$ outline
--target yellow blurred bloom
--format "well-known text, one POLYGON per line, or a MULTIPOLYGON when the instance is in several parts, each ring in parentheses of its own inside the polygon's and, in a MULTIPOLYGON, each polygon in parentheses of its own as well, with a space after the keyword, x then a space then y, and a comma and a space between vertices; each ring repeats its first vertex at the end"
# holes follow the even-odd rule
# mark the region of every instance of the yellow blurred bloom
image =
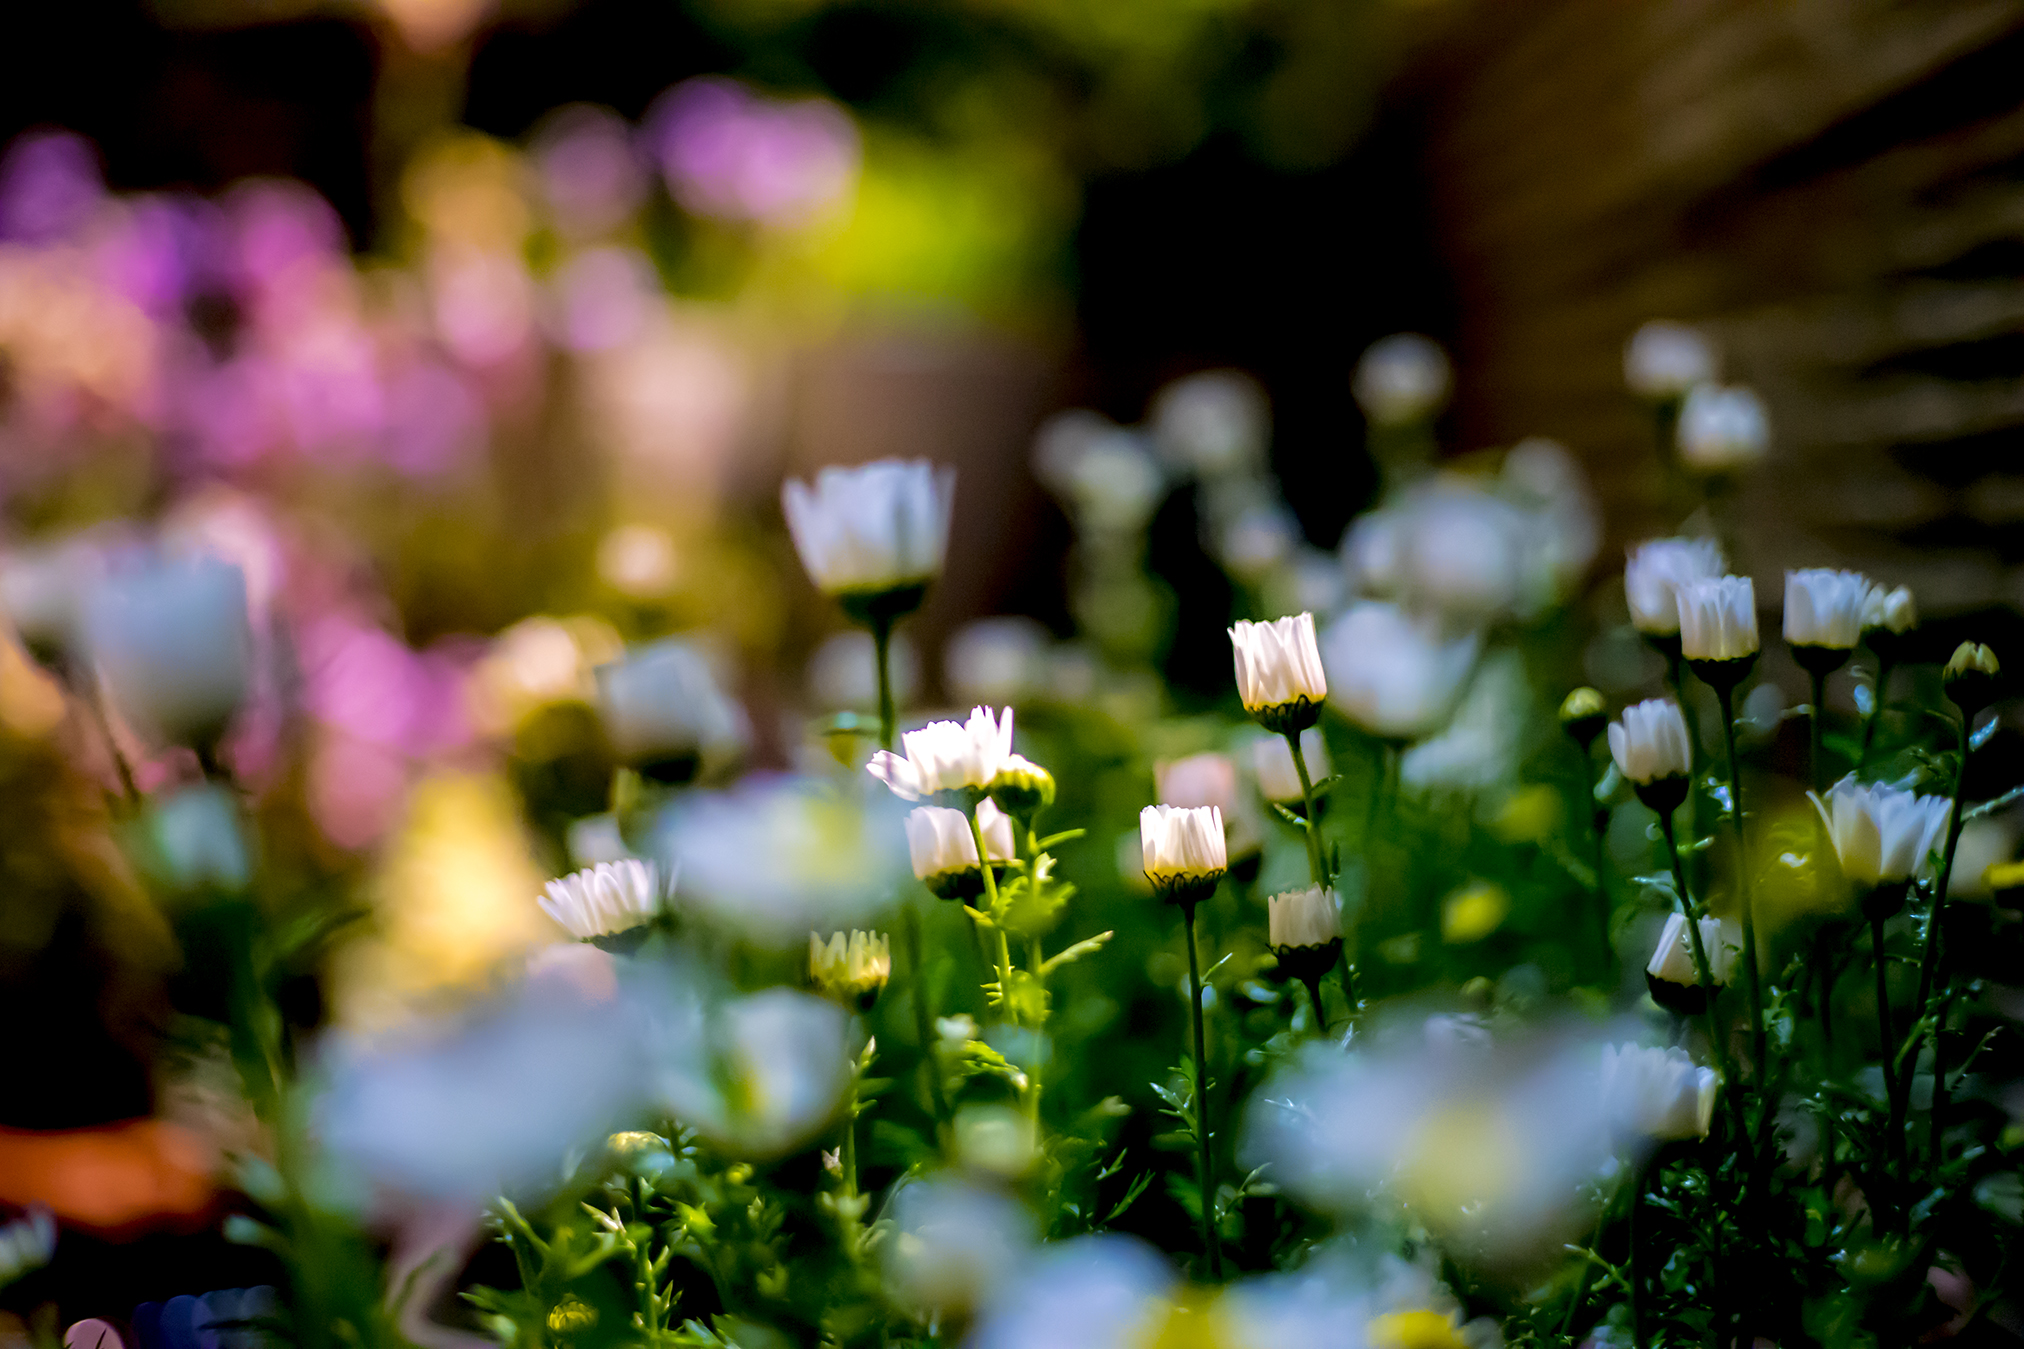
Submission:
POLYGON ((1371 1349, 1465 1349, 1465 1344, 1452 1316, 1429 1310, 1411 1310, 1384 1314, 1372 1319, 1366 1328, 1366 1340, 1371 1349))
POLYGON ((1520 789, 1508 797, 1492 823, 1492 831, 1500 841, 1509 844, 1540 841, 1559 827, 1562 816, 1562 800, 1559 792, 1547 784, 1535 784, 1520 789))
POLYGON ((1510 898, 1502 888, 1488 881, 1475 881, 1450 894, 1442 906, 1442 939, 1449 944, 1466 944, 1479 941, 1497 929, 1509 914, 1510 898))
POLYGON ((1520 1182, 1525 1153, 1511 1118, 1488 1099, 1466 1097, 1439 1108, 1422 1120, 1411 1150, 1403 1159, 1397 1183, 1398 1192, 1435 1226, 1459 1223, 1466 1211, 1494 1205, 1520 1182))

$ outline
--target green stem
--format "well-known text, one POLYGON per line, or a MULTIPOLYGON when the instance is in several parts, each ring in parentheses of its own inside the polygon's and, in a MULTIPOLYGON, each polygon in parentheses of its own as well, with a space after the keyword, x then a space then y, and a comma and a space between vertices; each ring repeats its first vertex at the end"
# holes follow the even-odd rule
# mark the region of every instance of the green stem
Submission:
POLYGON ((985 834, 975 807, 968 814, 974 841, 977 849, 985 892, 987 914, 991 916, 997 937, 998 953, 996 968, 998 973, 1001 1005, 1010 996, 1010 955, 1005 932, 998 922, 1000 916, 998 889, 988 853, 985 834))
MULTIPOLYGON (((1731 1089, 1725 1092, 1734 1107, 1733 1075, 1727 1058, 1726 1047, 1719 1031, 1715 1005, 1718 989, 1712 978, 1712 968, 1706 952, 1698 918, 1688 890, 1671 814, 1663 813, 1660 819, 1682 913, 1686 917, 1691 949, 1701 986, 1707 994, 1703 1011, 1705 1031, 1725 1086, 1731 1089)), ((1737 1123, 1741 1128, 1740 1114, 1737 1123)))
POLYGON ((1743 932, 1745 975, 1748 985, 1752 1038, 1753 1070, 1761 1081, 1766 1071, 1766 1045, 1756 933, 1749 875, 1749 867, 1733 709, 1733 685, 1717 688, 1722 719, 1737 853, 1737 887, 1743 932))
POLYGON ((1884 928, 1882 916, 1871 916, 1871 928, 1880 1044, 1888 1105, 1888 1145, 1892 1163, 1892 1181, 1904 1181, 1904 1133, 1897 1079, 1896 1050, 1887 986, 1884 928))
POLYGON ((1326 890, 1330 883, 1323 860, 1314 795, 1309 771, 1302 752, 1299 732, 1283 732, 1291 752, 1301 786, 1304 810, 1305 834, 1312 878, 1315 885, 1326 890))
POLYGON ((1810 733, 1810 755, 1809 762, 1813 789, 1822 792, 1826 790, 1822 749, 1824 704, 1826 677, 1822 672, 1811 671, 1811 703, 1809 719, 1810 733))
POLYGON ((1959 759, 1952 788, 1949 824, 1940 867, 1933 888, 1916 1006, 1923 1009, 1932 993, 1943 953, 1943 912, 1958 844, 1963 825, 1962 808, 1966 773, 1968 764, 1970 727, 1964 715, 1960 732, 1959 759))
POLYGON ((902 929, 912 986, 911 998, 921 1062, 928 1081, 928 1098, 938 1139, 942 1136, 949 1115, 943 1092, 940 1067, 935 1055, 935 1042, 930 1036, 931 1014, 927 1004, 927 988, 922 960, 920 921, 916 905, 912 901, 902 904, 902 929))
POLYGON ((855 1136, 855 1123, 857 1096, 856 1072, 853 1068, 852 1080, 845 1097, 842 1129, 841 1160, 846 1197, 854 1197, 858 1194, 857 1155, 855 1136))
POLYGON ((1647 1309, 1644 1287, 1645 1282, 1641 1250, 1639 1214, 1649 1165, 1641 1165, 1634 1171, 1627 1224, 1628 1258, 1627 1267, 1635 1349, 1645 1349, 1650 1342, 1646 1321, 1647 1309))
MULTIPOLYGON (((1038 1138, 1046 1049, 1044 1024, 1034 1026, 1034 1051, 1027 1096, 1029 1116, 1035 1127, 1035 1137, 1038 1138)), ((1042 943, 1038 937, 1029 939, 1029 968, 1036 985, 1041 983, 1044 964, 1042 943)))
POLYGON ((1215 1195, 1211 1141, 1208 1122, 1208 1082, 1200 968, 1194 929, 1194 903, 1184 904, 1184 929, 1189 966, 1195 1075, 1194 1090, 1199 1156, 1202 1238, 1212 1281, 1221 1280, 1221 1259, 1214 1215, 1215 1195))
POLYGON ((1314 1033, 1317 1038, 1325 1038, 1327 1033, 1327 1021, 1324 1009, 1319 975, 1305 978, 1301 981, 1307 992, 1312 1006, 1314 1019, 1314 1033))
MULTIPOLYGON (((1591 824, 1590 833, 1594 844, 1596 901, 1598 909, 1598 937, 1603 966, 1606 972, 1613 952, 1610 934, 1611 905, 1606 879, 1607 863, 1604 833, 1608 816, 1597 806, 1595 793, 1596 783, 1592 751, 1586 746, 1582 746, 1584 794, 1584 808, 1591 824)), ((1666 819, 1663 823, 1670 830, 1670 821, 1666 819)))
POLYGON ((896 720, 890 672, 890 642, 892 631, 892 620, 882 617, 876 617, 871 620, 872 635, 874 639, 882 749, 890 751, 894 741, 896 720))

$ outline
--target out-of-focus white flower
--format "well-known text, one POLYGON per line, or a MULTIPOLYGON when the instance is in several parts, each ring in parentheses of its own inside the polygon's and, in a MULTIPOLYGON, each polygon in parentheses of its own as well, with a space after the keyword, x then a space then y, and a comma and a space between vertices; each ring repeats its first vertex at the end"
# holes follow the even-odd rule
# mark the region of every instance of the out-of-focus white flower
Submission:
POLYGON ((628 858, 596 865, 547 883, 539 903, 543 911, 581 941, 615 935, 649 923, 660 912, 664 894, 655 863, 628 858))
POLYGON ((1540 1249, 1543 1241, 1565 1239, 1584 1221, 1578 1187, 1608 1159, 1608 1141, 1599 1121, 1568 1109, 1594 1090, 1592 1061, 1550 1044, 1489 1044, 1465 1053, 1428 1054, 1418 1021, 1359 1034, 1366 1047, 1347 1054, 1334 1045, 1311 1044, 1254 1094, 1248 1109, 1240 1165, 1269 1164, 1278 1183, 1298 1201, 1346 1218, 1401 1200, 1457 1252, 1503 1256, 1540 1249))
POLYGON ((963 1312, 985 1303, 1019 1272, 1035 1243, 1034 1220, 1024 1206, 999 1191, 950 1179, 936 1178, 902 1185, 892 1201, 893 1234, 882 1250, 886 1282, 894 1299, 903 1305, 939 1313, 963 1312))
POLYGON ((866 768, 902 799, 917 800, 944 792, 987 789, 1012 751, 1013 709, 1007 706, 995 721, 989 707, 975 706, 967 722, 938 721, 902 735, 904 756, 880 750, 866 768))
POLYGON ((947 546, 956 472, 924 461, 883 460, 853 468, 827 467, 818 472, 813 488, 795 478, 783 484, 783 504, 796 549, 811 580, 826 594, 882 592, 924 584, 939 574, 947 546))
POLYGON ((1753 581, 1748 577, 1731 575, 1713 579, 1691 581, 1677 587, 1682 654, 1690 661, 1733 661, 1755 656, 1760 649, 1753 581))
POLYGON ((1818 569, 1787 570, 1785 578, 1783 634, 1787 643, 1851 651, 1860 639, 1863 619, 1874 586, 1866 576, 1850 570, 1818 569))
POLYGON ((600 712, 615 752, 631 761, 696 760, 737 752, 746 737, 743 712, 720 691, 707 658, 698 648, 678 638, 666 638, 633 650, 622 660, 598 667, 595 671, 600 712))
POLYGON ((672 536, 664 528, 636 522, 615 526, 600 539, 596 554, 597 571, 601 579, 620 593, 636 600, 652 600, 666 595, 673 589, 681 571, 681 562, 672 536))
POLYGON ((1602 545, 1602 524, 1596 500, 1579 461, 1562 443, 1543 437, 1529 437, 1513 447, 1505 457, 1501 476, 1508 492, 1521 498, 1525 503, 1524 542, 1526 585, 1520 612, 1558 602, 1583 579, 1602 545))
POLYGON ((658 856, 681 867, 683 907, 755 938, 777 944, 797 942, 811 929, 833 930, 863 924, 887 902, 904 873, 903 831, 889 797, 860 798, 796 778, 749 778, 727 792, 689 792, 667 806, 656 832, 658 856))
POLYGON ((1371 422, 1385 426, 1407 425, 1430 419, 1445 404, 1452 385, 1452 372, 1447 356, 1438 344, 1417 333, 1398 333, 1374 342, 1359 359, 1352 381, 1353 396, 1371 422))
POLYGON ((1640 632, 1657 637, 1680 632, 1679 588, 1685 584, 1722 577, 1726 566, 1718 542, 1704 539, 1668 538, 1646 541, 1628 552, 1624 578, 1626 598, 1634 624, 1640 632))
POLYGON ((1076 1238, 1048 1246, 987 1304, 968 1342, 970 1349, 1133 1349, 1147 1342, 1147 1332, 1158 1325, 1176 1278, 1165 1260, 1144 1243, 1123 1235, 1103 1234, 1076 1238))
POLYGON ((1227 850, 1221 811, 1215 807, 1180 807, 1153 805, 1141 809, 1140 836, 1144 872, 1157 891, 1183 893, 1203 887, 1212 888, 1228 869, 1227 850))
POLYGON ((655 1027, 653 1088, 661 1101, 681 1122, 695 1126, 719 1149, 734 1157, 764 1159, 784 1155, 814 1138, 834 1118, 850 1079, 847 1013, 832 1001, 790 989, 775 988, 708 1007, 692 1002, 675 1004, 655 1027))
POLYGON ((1237 776, 1235 763, 1226 755, 1213 752, 1205 752, 1170 761, 1161 761, 1155 765, 1156 793, 1163 804, 1179 807, 1216 807, 1227 815, 1235 809, 1237 798, 1237 776))
MULTIPOLYGON (((871 632, 854 628, 832 634, 822 641, 810 658, 807 669, 808 691, 817 705, 828 710, 876 711, 878 704, 878 678, 875 641, 871 632)), ((919 691, 919 665, 913 645, 904 631, 891 635, 888 653, 888 669, 896 704, 905 705, 919 691)))
POLYGON ((1877 585, 1872 587, 1865 601, 1862 623, 1865 632, 1879 629, 1901 636, 1917 626, 1918 616, 1913 592, 1906 585, 1890 589, 1877 585))
POLYGON ((986 705, 1006 706, 1024 702, 1045 686, 1052 635, 1037 620, 1022 616, 1003 616, 975 620, 959 628, 943 650, 943 674, 951 694, 960 701, 986 705))
POLYGON ((1005 1103, 983 1104, 971 1103, 958 1108, 953 1123, 956 1156, 961 1165, 972 1172, 995 1176, 1004 1180, 1017 1180, 1029 1174, 1038 1158, 1036 1126, 1030 1116, 1005 1103))
POLYGON ((1711 473, 1739 470, 1760 461, 1769 449, 1770 430, 1767 411, 1758 396, 1747 387, 1703 383, 1688 391, 1681 406, 1676 441, 1682 462, 1694 470, 1711 473))
POLYGON ((1316 885, 1268 897, 1268 942, 1274 949, 1324 946, 1340 940, 1342 934, 1337 900, 1334 892, 1316 885))
POLYGON ((0 556, 0 606, 25 644, 45 657, 63 650, 78 637, 83 601, 107 563, 103 550, 88 538, 75 537, 57 542, 13 547, 0 556))
POLYGON ((1619 720, 1608 727, 1608 741, 1612 757, 1623 776, 1634 784, 1647 784, 1664 778, 1685 777, 1691 773, 1691 745, 1683 715, 1677 704, 1670 699, 1652 699, 1627 707, 1619 720))
POLYGON ((1824 799, 1816 791, 1808 794, 1827 828, 1845 877, 1856 884, 1869 886, 1907 881, 1922 873, 1935 843, 1945 834, 1951 807, 1948 797, 1920 794, 1882 784, 1860 784, 1851 773, 1833 785, 1824 799))
POLYGON ((1719 360, 1713 345, 1697 329, 1675 322, 1654 320, 1641 325, 1626 343, 1624 354, 1624 379, 1631 392, 1657 403, 1680 398, 1696 386, 1715 380, 1719 373, 1719 360))
POLYGON ((1437 729, 1447 717, 1476 657, 1478 639, 1472 634, 1445 641, 1392 604, 1372 601, 1355 604, 1323 632, 1318 644, 1328 682, 1330 702, 1371 734, 1398 740, 1420 739, 1437 729))
POLYGON ((58 1233, 55 1218, 49 1209, 38 1204, 33 1206, 18 1220, 0 1226, 0 1286, 9 1283, 32 1271, 48 1265, 54 1256, 58 1233))
POLYGON ((587 1000, 550 984, 528 989, 461 1022, 416 1027, 413 1036, 372 1042, 344 1037, 327 1040, 314 1113, 315 1133, 330 1156, 373 1180, 414 1194, 480 1203, 502 1191, 519 1191, 556 1178, 567 1149, 596 1142, 621 1124, 640 1102, 640 1041, 628 1007, 587 1000))
MULTIPOLYGON (((905 825, 914 875, 942 898, 974 898, 983 888, 974 833, 968 816, 961 810, 922 805, 907 814, 905 825)), ((1016 853, 1012 822, 988 797, 977 806, 978 821, 994 865, 1011 862, 1016 853)))
POLYGON ((1684 1051, 1677 1048, 1653 1048, 1628 1044, 1603 1047, 1599 1079, 1600 1097, 1605 1116, 1620 1132, 1662 1141, 1703 1137, 1710 1125, 1721 1080, 1713 1069, 1696 1065, 1684 1051))
POLYGON ((1164 387, 1155 398, 1149 411, 1154 437, 1163 455, 1175 465, 1207 477, 1256 472, 1263 467, 1270 430, 1270 410, 1265 392, 1254 378, 1237 370, 1210 370, 1187 376, 1164 387))
POLYGON ((1224 568, 1233 576, 1249 584, 1258 584, 1289 558, 1303 539, 1298 519, 1281 500, 1257 501, 1234 514, 1212 531, 1212 551, 1224 568))
POLYGON ((1517 607, 1525 580, 1526 516, 1512 504, 1471 486, 1442 484, 1419 495, 1407 509, 1402 561, 1402 590, 1409 603, 1467 624, 1506 616, 1517 607))
MULTIPOLYGON (((1680 985, 1697 986, 1700 982, 1685 915, 1676 912, 1669 916, 1646 969, 1651 977, 1680 985)), ((1711 917, 1697 920, 1712 980, 1718 987, 1729 984, 1741 947, 1740 925, 1711 917)))
POLYGON ((810 932, 809 970, 811 983, 818 991, 842 1004, 868 1010, 888 981, 891 971, 890 942, 886 935, 854 929, 847 935, 837 931, 825 943, 817 933, 810 932))
MULTIPOLYGON (((1253 767, 1261 795, 1268 801, 1285 804, 1303 801, 1303 791, 1291 750, 1283 736, 1260 737, 1252 743, 1253 767)), ((1301 756, 1307 768, 1310 782, 1319 782, 1330 774, 1331 766, 1325 742, 1319 727, 1310 727, 1300 733, 1301 756)))
POLYGON ((1122 428, 1094 411, 1074 408, 1047 419, 1036 436, 1033 458, 1035 476, 1066 505, 1081 529, 1129 534, 1145 527, 1166 491, 1166 474, 1140 434, 1122 428))
POLYGON ((1239 620, 1230 630, 1237 685, 1245 711, 1273 730, 1300 730, 1313 723, 1328 689, 1317 644, 1314 617, 1310 612, 1262 623, 1239 620))
POLYGON ((244 577, 238 568, 212 557, 160 561, 103 578, 89 591, 84 612, 85 637, 95 666, 122 714, 151 733, 175 742, 198 743, 219 735, 245 696, 251 679, 252 641, 244 577))
POLYGON ((1349 584, 1358 593, 1369 597, 1388 598, 1399 590, 1404 575, 1403 554, 1406 542, 1405 513, 1397 508, 1366 511, 1352 521, 1341 542, 1341 563, 1349 584))
POLYGON ((1482 792, 1510 783, 1516 771, 1521 729, 1532 706, 1521 659, 1515 651, 1501 651, 1482 661, 1445 726, 1406 750, 1400 760, 1400 782, 1411 791, 1482 792))

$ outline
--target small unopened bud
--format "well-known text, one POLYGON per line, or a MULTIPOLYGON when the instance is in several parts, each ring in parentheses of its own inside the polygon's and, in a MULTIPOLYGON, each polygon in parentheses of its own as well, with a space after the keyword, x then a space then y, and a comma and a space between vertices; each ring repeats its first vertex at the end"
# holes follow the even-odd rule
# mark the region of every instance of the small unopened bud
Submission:
POLYGON ((869 1011, 889 979, 891 967, 889 938, 876 932, 853 931, 848 934, 834 933, 826 943, 815 933, 810 933, 810 978, 817 991, 848 1007, 869 1011))
POLYGON ((1988 646, 1965 641, 1954 652, 1943 673, 1943 683, 1947 696, 1971 719, 1995 700, 1995 686, 2000 667, 1998 660, 1988 646))
POLYGON ((1586 752, 1607 725, 1608 717, 1604 696, 1593 687, 1580 687, 1569 693, 1559 708, 1560 722, 1564 731, 1586 752))
POLYGON ((990 799, 1008 816, 1022 820, 1029 820, 1041 810, 1053 804, 1056 794, 1055 780, 1047 769, 1018 754, 1007 756, 989 786, 990 799))

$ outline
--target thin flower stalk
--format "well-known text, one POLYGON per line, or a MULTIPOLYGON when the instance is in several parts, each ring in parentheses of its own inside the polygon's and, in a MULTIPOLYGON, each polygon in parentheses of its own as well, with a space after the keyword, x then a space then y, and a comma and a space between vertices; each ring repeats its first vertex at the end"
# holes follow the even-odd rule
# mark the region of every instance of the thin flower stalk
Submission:
POLYGON ((1184 906, 1184 932, 1189 965, 1190 1001, 1194 1051, 1194 1099, 1198 1148, 1202 1238, 1211 1280, 1221 1281, 1220 1243, 1215 1220, 1215 1185, 1208 1117, 1208 1081, 1200 965, 1194 928, 1194 904, 1184 906))
POLYGON ((1733 704, 1733 687, 1720 687, 1718 693, 1723 726, 1731 810, 1737 850, 1737 886, 1743 933, 1745 975, 1748 985, 1753 1057, 1756 1072, 1762 1076, 1766 1062, 1766 1041, 1755 924, 1750 882, 1733 704))
POLYGON ((1325 889, 1332 883, 1325 866, 1316 811, 1316 804, 1311 777, 1300 743, 1300 731, 1284 732, 1301 785, 1304 811, 1304 829, 1313 883, 1325 889))

